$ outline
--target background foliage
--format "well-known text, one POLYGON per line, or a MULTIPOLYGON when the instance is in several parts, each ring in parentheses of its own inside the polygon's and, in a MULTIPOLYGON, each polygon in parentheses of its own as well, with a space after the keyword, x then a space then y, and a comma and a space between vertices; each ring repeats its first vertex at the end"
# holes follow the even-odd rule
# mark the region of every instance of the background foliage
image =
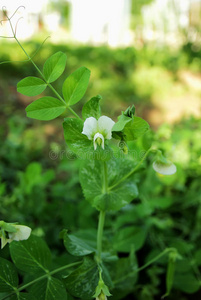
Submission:
MULTIPOLYGON (((135 175, 140 184, 140 192, 137 201, 127 206, 117 213, 109 213, 107 219, 105 236, 109 238, 114 235, 112 242, 115 249, 121 253, 123 266, 126 266, 127 258, 134 242, 139 265, 142 265, 168 247, 175 247, 181 255, 181 260, 177 261, 175 279, 173 285, 174 291, 168 299, 198 299, 200 295, 200 288, 201 277, 199 269, 201 262, 200 228, 201 214, 200 166, 201 162, 201 120, 193 117, 178 120, 175 124, 162 124, 158 127, 149 113, 159 101, 166 103, 170 91, 175 91, 181 95, 188 93, 190 89, 181 78, 180 73, 185 70, 200 77, 201 52, 194 49, 191 44, 187 42, 180 51, 164 48, 163 51, 147 46, 140 50, 133 48, 111 50, 104 47, 100 48, 45 44, 34 59, 41 69, 45 58, 58 51, 62 51, 68 55, 66 72, 62 75, 63 79, 78 67, 84 66, 90 69, 92 73, 89 87, 84 97, 84 101, 100 92, 102 99, 103 115, 111 111, 111 116, 116 122, 116 116, 129 105, 136 104, 138 114, 153 124, 151 133, 155 144, 162 148, 177 165, 178 171, 175 175, 165 177, 155 174, 151 166, 151 156, 144 169, 135 175)), ((16 93, 16 83, 25 76, 38 75, 30 63, 17 63, 13 61, 25 59, 14 44, 4 43, 0 55, 0 60, 12 60, 11 64, 2 64, 0 70, 0 91, 1 103, 0 120, 1 124, 0 131, 0 218, 10 222, 18 222, 32 227, 35 235, 44 237, 48 244, 53 250, 53 258, 59 253, 61 262, 69 259, 62 243, 58 241, 59 233, 64 227, 72 232, 88 229, 92 232, 97 229, 97 214, 83 198, 78 176, 78 167, 80 163, 65 146, 60 120, 55 120, 50 124, 26 118, 24 108, 31 102, 29 98, 16 93)), ((130 299, 131 295, 135 299, 159 299, 165 292, 165 280, 168 257, 165 257, 147 269, 140 272, 136 284, 130 280, 126 291, 123 283, 119 282, 118 297, 130 299)), ((39 41, 24 44, 28 52, 34 53, 39 45, 39 41)), ((136 161, 140 156, 140 152, 147 147, 144 139, 137 143, 136 161)), ((0 253, 1 258, 9 258, 6 246, 0 253)), ((61 90, 62 80, 54 83, 56 89, 61 90)), ((200 97, 200 90, 192 90, 192 94, 200 97)), ((127 273, 120 265, 115 269, 127 273)), ((77 104, 78 112, 81 107, 77 104)))

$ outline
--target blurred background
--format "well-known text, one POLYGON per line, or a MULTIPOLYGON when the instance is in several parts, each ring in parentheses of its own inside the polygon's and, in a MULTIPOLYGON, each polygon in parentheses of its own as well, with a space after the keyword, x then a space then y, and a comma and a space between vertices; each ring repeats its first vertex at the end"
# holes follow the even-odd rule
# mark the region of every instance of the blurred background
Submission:
MULTIPOLYGON (((113 107, 114 116, 121 110, 133 103, 140 106, 146 116, 155 127, 166 121, 170 123, 177 121, 182 117, 192 115, 196 117, 200 117, 200 100, 201 84, 199 71, 201 66, 200 53, 201 1, 195 0, 104 0, 43 0, 39 1, 23 0, 1 0, 1 9, 4 5, 9 16, 11 16, 18 6, 22 6, 12 18, 13 26, 17 28, 17 37, 27 45, 27 51, 33 55, 36 50, 45 38, 49 38, 35 57, 36 62, 42 64, 50 54, 60 49, 68 55, 69 73, 76 67, 84 64, 92 70, 92 76, 91 85, 87 96, 101 93, 106 104, 113 107)), ((1 61, 8 60, 22 60, 26 58, 13 39, 1 39, 1 61)), ((8 22, 3 22, 0 28, 2 36, 11 36, 12 33, 8 22)), ((29 64, 12 63, 12 67, 19 68, 28 68, 29 64)), ((2 65, 1 71, 9 70, 9 65, 2 65)), ((5 19, 1 10, 1 20, 5 19)))
MULTIPOLYGON (((136 105, 137 115, 147 120, 151 126, 151 134, 155 144, 160 147, 177 166, 178 172, 174 175, 165 177, 155 174, 151 167, 151 159, 147 164, 145 171, 138 175, 140 183, 139 200, 131 207, 132 217, 128 218, 128 209, 122 210, 118 216, 111 215, 106 226, 112 226, 114 232, 122 226, 122 215, 138 228, 147 228, 146 234, 138 249, 144 246, 141 260, 166 247, 175 246, 183 256, 187 267, 183 269, 181 264, 177 266, 178 275, 175 281, 177 292, 169 299, 196 299, 200 298, 199 285, 195 284, 196 278, 201 278, 199 268, 201 261, 201 119, 201 0, 195 0, 16 0, 0 0, 0 35, 8 37, 12 36, 9 24, 2 12, 3 5, 9 17, 21 6, 11 19, 19 40, 41 70, 45 60, 56 51, 63 51, 67 56, 67 67, 61 78, 54 83, 54 87, 60 92, 64 79, 78 67, 85 66, 91 70, 91 80, 87 91, 81 103, 75 105, 74 109, 80 114, 83 103, 99 93, 102 97, 102 112, 116 120, 118 115, 130 105, 136 105), (194 293, 196 298, 188 297, 194 293)), ((79 161, 67 156, 62 127, 62 118, 47 123, 26 118, 25 107, 35 99, 21 95, 16 90, 17 82, 27 76, 38 76, 37 72, 30 62, 25 62, 26 57, 13 38, 0 38, 0 62, 9 61, 0 65, 0 218, 10 222, 17 221, 32 227, 36 234, 46 237, 49 244, 59 252, 63 246, 58 246, 58 234, 61 229, 96 228, 97 213, 83 199, 78 176, 79 161)), ((161 285, 160 276, 165 274, 163 262, 147 271, 148 282, 138 293, 138 299, 156 299, 157 295, 161 295, 161 285)), ((46 90, 44 94, 51 95, 51 91, 46 90)), ((144 147, 139 143, 139 152, 144 147)))

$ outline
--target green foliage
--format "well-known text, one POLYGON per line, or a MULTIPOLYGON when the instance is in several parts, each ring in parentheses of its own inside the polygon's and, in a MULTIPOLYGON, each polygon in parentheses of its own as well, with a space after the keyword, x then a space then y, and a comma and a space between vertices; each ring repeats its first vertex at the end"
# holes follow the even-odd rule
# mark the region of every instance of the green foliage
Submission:
POLYGON ((41 271, 46 271, 49 267, 51 263, 51 255, 50 251, 48 247, 44 241, 38 237, 34 236, 32 236, 27 240, 19 242, 21 243, 13 241, 10 245, 10 250, 11 256, 13 261, 17 267, 19 269, 26 272, 33 273, 41 271))
POLYGON ((90 72, 87 68, 83 67, 81 67, 72 73, 65 81, 62 88, 63 95, 65 100, 68 105, 72 105, 78 102, 84 95, 86 91, 88 84, 90 76, 90 72))
POLYGON ((131 227, 122 228, 118 231, 116 233, 113 240, 113 246, 116 251, 120 252, 129 253, 133 247, 135 250, 136 251, 142 248, 143 244, 144 245, 147 234, 147 229, 143 227, 142 228, 138 227, 131 226, 131 227))
POLYGON ((81 157, 85 157, 87 154, 89 150, 93 149, 91 141, 84 135, 82 134, 83 126, 83 121, 78 119, 72 118, 66 118, 63 124, 65 140, 70 149, 81 157))
POLYGON ((191 294, 197 292, 200 288, 200 284, 198 280, 197 279, 194 274, 177 274, 176 276, 175 274, 174 284, 175 288, 176 288, 188 294, 191 294))
POLYGON ((68 252, 73 255, 78 256, 83 256, 96 252, 96 232, 95 234, 92 232, 78 232, 78 233, 73 235, 66 232, 64 236, 64 244, 68 252))
POLYGON ((8 298, 10 300, 36 300, 36 298, 32 295, 29 293, 18 293, 18 295, 14 295, 8 298))
POLYGON ((42 79, 35 77, 27 77, 23 79, 17 84, 17 91, 27 96, 34 96, 38 95, 44 91, 46 89, 47 85, 42 79))
POLYGON ((86 200, 90 202, 93 206, 99 210, 110 211, 114 211, 118 210, 133 200, 138 194, 136 183, 129 180, 122 181, 116 186, 112 187, 115 184, 129 172, 130 168, 130 162, 125 160, 116 159, 112 159, 107 162, 108 174, 108 191, 104 191, 102 182, 104 175, 104 171, 101 167, 102 162, 97 160, 87 161, 84 163, 80 171, 80 180, 86 200), (119 170, 117 175, 116 170, 119 170), (88 180, 86 181, 86 177, 88 180))
POLYGON ((100 103, 99 103, 102 98, 99 94, 98 96, 92 98, 87 102, 84 105, 82 111, 82 116, 84 120, 85 120, 90 117, 93 117, 97 119, 101 116, 101 112, 100 103))
POLYGON ((132 141, 140 137, 146 133, 149 128, 149 124, 146 121, 139 117, 135 116, 134 116, 131 118, 122 114, 118 119, 118 121, 114 126, 112 130, 113 132, 113 136, 116 137, 116 135, 120 137, 121 139, 121 137, 127 141, 132 141))
MULTIPOLYGON (((14 241, 0 251, 0 298, 17 299, 72 299, 76 297, 83 299, 91 299, 95 291, 112 293, 111 299, 158 299, 164 294, 164 284, 166 275, 166 294, 172 299, 188 299, 188 294, 196 293, 200 288, 200 222, 201 218, 200 193, 200 121, 192 119, 172 127, 162 126, 156 133, 148 134, 149 125, 144 119, 134 115, 136 109, 128 108, 122 113, 113 129, 113 140, 105 140, 105 149, 99 147, 94 151, 93 141, 82 133, 84 124, 70 106, 79 102, 86 92, 90 74, 89 68, 80 68, 67 77, 63 74, 67 56, 59 51, 45 62, 41 79, 36 77, 27 77, 19 82, 18 91, 26 95, 33 96, 42 93, 48 84, 52 96, 45 96, 35 101, 26 108, 28 117, 40 120, 50 120, 65 114, 64 127, 65 140, 70 149, 66 150, 60 140, 60 127, 55 119, 55 130, 52 135, 45 136, 42 130, 51 128, 38 122, 23 120, 21 115, 18 120, 14 113, 9 121, 8 134, 3 129, 0 133, 0 159, 0 199, 2 218, 11 221, 18 220, 33 227, 36 235, 45 237, 52 249, 51 253, 44 240, 34 235, 24 241, 14 241), (151 148, 152 139, 155 148, 160 148, 163 153, 167 152, 177 164, 178 174, 166 177, 154 173, 151 167, 154 154, 148 157, 143 154, 151 148), (102 246, 96 244, 101 234, 99 228, 97 237, 97 215, 90 205, 100 210, 107 211, 105 229, 102 246), (58 243, 58 234, 63 227, 71 231, 63 231, 64 246, 58 243), (56 89, 50 84, 61 76, 62 80, 55 83, 56 89), (176 258, 174 250, 168 247, 173 247, 182 255, 176 258), (56 92, 62 89, 64 99, 56 92), (68 117, 67 113, 74 113, 73 119, 68 117), (78 168, 83 193, 79 185, 78 168), (45 149, 45 143, 49 139, 50 144, 45 149), (32 126, 36 126, 37 131, 32 130, 32 126), (84 195, 88 201, 82 201, 84 195), (120 144, 114 139, 121 139, 120 144), (84 260, 73 264, 78 259, 84 260), (51 143, 53 137, 56 142, 51 143)), ((76 69, 81 63, 92 69, 95 82, 90 85, 85 97, 90 100, 85 102, 81 113, 84 120, 92 116, 97 119, 101 116, 100 96, 92 97, 100 86, 103 91, 103 101, 111 100, 105 103, 108 110, 114 111, 116 102, 123 99, 128 103, 146 101, 156 96, 161 97, 171 88, 175 79, 172 77, 181 65, 186 66, 185 51, 180 55, 169 53, 167 49, 158 53, 146 47, 139 52, 133 48, 112 50, 104 48, 86 48, 73 49, 72 58, 67 62, 69 71, 76 69), (97 64, 90 65, 95 60, 97 64)), ((18 76, 29 74, 31 70, 11 65, 11 71, 18 76)), ((12 109, 4 106, 5 116, 9 115, 12 109)), ((52 47, 47 46, 42 53, 52 52, 52 47)), ((39 58, 39 65, 43 66, 39 58)), ((78 112, 81 111, 78 103, 78 112)))
MULTIPOLYGON (((132 253, 129 257, 119 259, 116 263, 116 265, 114 269, 115 275, 114 281, 116 285, 116 293, 115 293, 118 298, 117 293, 120 292, 125 295, 125 294, 129 293, 132 289, 132 287, 135 283, 137 279, 137 264, 136 259, 132 257, 132 253)), ((122 297, 122 296, 123 295, 119 296, 122 297)))
POLYGON ((53 82, 59 78, 63 72, 65 68, 67 58, 65 54, 60 51, 50 56, 52 57, 48 58, 44 64, 43 70, 44 76, 47 82, 49 83, 53 82))
POLYGON ((98 283, 98 273, 99 275, 97 264, 92 260, 88 258, 85 258, 82 265, 74 271, 65 279, 64 280, 65 286, 67 287, 67 291, 75 297, 77 297, 83 299, 91 299, 96 287, 98 283))
MULTIPOLYGON (((12 242, 10 245, 10 251, 12 259, 16 267, 20 270, 32 276, 33 281, 32 279, 31 283, 25 284, 22 288, 17 284, 19 284, 17 271, 13 264, 9 261, 0 257, 1 268, 0 275, 0 291, 8 293, 3 295, 10 299, 55 299, 61 300, 63 299, 67 299, 66 289, 63 283, 60 279, 53 277, 49 269, 51 265, 51 254, 49 249, 45 242, 40 238, 36 236, 32 235, 29 239, 24 241, 12 242), (25 289, 29 289, 30 294, 20 293, 20 291, 25 289)), ((67 265, 62 268, 59 268, 52 273, 55 273, 66 269, 71 265, 67 265)))
POLYGON ((55 98, 51 97, 43 97, 39 99, 34 101, 34 102, 27 106, 26 110, 27 114, 28 117, 40 120, 42 120, 46 121, 54 119, 62 114, 66 109, 66 107, 62 102, 55 98))
POLYGON ((44 299, 48 299, 52 300, 57 299, 62 299, 67 300, 67 295, 65 287, 61 280, 58 279, 53 277, 49 277, 49 278, 40 281, 32 286, 32 288, 30 288, 30 293, 36 297, 36 299, 42 300, 44 299))
MULTIPOLYGON (((199 282, 192 267, 193 262, 200 266, 199 251, 199 226, 200 222, 199 215, 199 169, 200 141, 197 137, 200 131, 200 122, 192 119, 173 128, 163 125, 154 136, 158 144, 163 139, 163 149, 169 150, 175 144, 175 155, 180 152, 181 147, 183 152, 181 163, 184 169, 179 178, 164 178, 164 176, 156 176, 151 169, 146 168, 147 172, 138 173, 134 180, 142 178, 139 188, 139 197, 142 203, 129 204, 116 215, 108 214, 108 219, 106 227, 106 235, 103 250, 112 252, 107 255, 103 252, 103 258, 109 270, 114 286, 110 291, 115 299, 124 299, 128 293, 136 293, 141 298, 138 287, 142 282, 136 273, 137 263, 129 266, 130 262, 129 258, 115 258, 115 253, 122 252, 129 252, 133 245, 137 252, 137 257, 145 263, 160 253, 151 253, 155 249, 163 249, 160 243, 175 246, 183 256, 182 260, 176 262, 174 279, 170 299, 174 299, 173 295, 177 292, 177 297, 188 299, 185 293, 196 293, 199 289, 199 282), (172 226, 178 222, 183 225, 179 229, 181 236, 185 235, 188 242, 178 238, 178 229, 174 230, 172 226), (142 242, 140 242, 141 236, 145 235, 143 253, 141 252, 142 242), (185 181, 191 181, 190 189, 185 190, 185 181), (111 231, 107 232, 111 225, 115 238, 111 240, 111 231), (170 184, 174 179, 176 183, 173 191, 170 184), (108 262, 109 255, 114 260, 108 262), (193 155, 189 155, 192 151, 193 155)), ((20 181, 15 183, 21 197, 25 197, 26 201, 25 210, 18 211, 19 216, 28 212, 29 222, 32 214, 34 219, 43 226, 47 233, 51 232, 47 236, 50 245, 53 238, 56 246, 57 237, 53 232, 65 227, 74 229, 72 235, 84 240, 88 244, 94 248, 95 241, 89 233, 75 233, 81 226, 89 229, 89 225, 95 228, 94 215, 85 202, 75 200, 82 197, 81 193, 76 184, 78 180, 76 173, 80 162, 72 161, 74 168, 70 168, 70 161, 60 163, 60 170, 74 174, 71 183, 61 182, 59 178, 54 184, 49 185, 52 196, 48 201, 43 195, 45 186, 53 179, 54 173, 50 170, 46 174, 47 166, 43 169, 39 163, 31 163, 25 170, 20 172, 20 181), (38 197, 33 195, 35 190, 39 190, 41 195, 38 203, 43 206, 43 219, 35 213, 36 205, 30 206, 31 202, 35 202, 38 197), (66 202, 65 209, 69 211, 67 217, 62 205, 57 202, 53 205, 53 196, 66 202), (54 229, 47 229, 52 224, 45 225, 44 222, 49 222, 50 215, 54 220, 54 229), (54 218, 56 210, 63 214, 63 220, 54 218), (66 188, 69 192, 70 198, 66 194, 66 188), (48 209, 44 207, 46 200, 48 209), (82 214, 78 213, 81 209, 82 214), (72 194, 74 189, 75 195, 72 194)), ((158 261, 155 268, 150 268, 150 271, 141 271, 147 280, 143 280, 143 285, 149 295, 153 297, 161 296, 165 292, 161 285, 165 280, 167 265, 167 258, 162 261, 158 261)), ((38 282, 33 288, 36 294, 36 299, 40 297, 37 291, 41 287, 42 296, 47 287, 47 279, 38 282)), ((2 163, 5 159, 2 155, 3 146, 5 153, 11 151, 6 142, 1 148, 2 163)), ((29 156, 28 148, 23 148, 23 156, 29 156)), ((22 299, 32 296, 20 292, 22 299)), ((16 138, 18 134, 16 130, 11 133, 16 138)), ((3 202, 2 211, 5 212, 5 202, 3 202)), ((25 243, 23 242, 10 243, 10 247, 18 243, 25 243)), ((136 146, 141 147, 139 138, 136 146)), ((13 206, 11 216, 15 212, 13 206)), ((28 291, 32 293, 31 285, 28 291)), ((9 183, 6 183, 6 191, 9 183)), ((98 282, 98 271, 96 279, 98 282)), ((111 166, 108 170, 113 170, 111 166)), ((13 126, 13 130, 17 127, 13 126)))
POLYGON ((126 116, 123 113, 122 115, 118 117, 118 122, 114 123, 116 124, 114 125, 112 130, 114 131, 112 132, 116 132, 123 131, 124 128, 126 124, 132 121, 130 117, 126 116))
POLYGON ((134 117, 133 120, 125 125, 123 132, 125 134, 126 138, 127 141, 131 141, 136 139, 140 137, 149 129, 149 125, 146 121, 139 117, 134 117))
POLYGON ((15 289, 18 285, 18 275, 16 270, 13 264, 10 262, 2 258, 0 258, 0 266, 1 264, 0 273, 0 291, 3 292, 9 292, 15 290, 15 289))

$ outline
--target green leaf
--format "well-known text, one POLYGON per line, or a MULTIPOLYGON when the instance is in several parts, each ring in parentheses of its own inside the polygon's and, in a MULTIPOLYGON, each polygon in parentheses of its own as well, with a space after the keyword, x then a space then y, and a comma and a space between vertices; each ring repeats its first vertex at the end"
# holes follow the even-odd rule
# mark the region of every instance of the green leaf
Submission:
POLYGON ((79 231, 81 232, 76 233, 73 235, 66 232, 64 235, 64 244, 69 253, 76 256, 82 256, 87 255, 96 251, 96 235, 93 233, 83 231, 79 231))
POLYGON ((35 296, 37 300, 67 300, 67 294, 66 289, 62 281, 58 279, 53 277, 49 277, 48 279, 42 280, 33 285, 30 289, 30 293, 34 295, 35 296))
POLYGON ((99 210, 103 210, 114 211, 118 210, 124 206, 132 201, 138 194, 138 190, 136 185, 132 177, 124 181, 117 185, 113 188, 110 188, 120 180, 125 175, 131 171, 131 162, 123 159, 112 159, 107 162, 108 176, 108 186, 109 188, 107 192, 103 192, 103 162, 99 161, 93 161, 93 160, 85 162, 80 171, 80 179, 83 190, 86 200, 99 210))
POLYGON ((149 129, 149 125, 146 121, 139 117, 134 116, 132 121, 127 123, 124 128, 123 132, 126 136, 126 140, 129 141, 135 140, 136 139, 145 134, 145 132, 149 129))
POLYGON ((93 117, 97 119, 101 116, 101 112, 100 103, 99 103, 102 98, 100 95, 96 95, 98 96, 92 98, 87 102, 84 105, 82 111, 82 115, 84 120, 90 117, 93 117))
POLYGON ((194 293, 200 289, 200 284, 199 282, 193 273, 187 272, 189 273, 183 274, 175 274, 174 281, 173 283, 174 287, 186 293, 190 294, 194 293))
POLYGON ((102 160, 102 161, 110 159, 113 155, 112 150, 107 146, 109 145, 105 144, 105 149, 102 149, 102 147, 98 147, 97 150, 94 151, 93 141, 88 139, 87 135, 82 134, 83 128, 83 121, 78 119, 72 118, 66 118, 63 124, 65 141, 71 150, 76 153, 77 157, 83 160, 102 160))
POLYGON ((77 297, 83 299, 91 299, 94 293, 99 280, 99 273, 98 268, 96 264, 93 260, 89 258, 85 258, 82 265, 70 274, 64 281, 65 284, 68 292, 75 297, 77 297))
POLYGON ((40 238, 36 236, 32 235, 31 235, 28 240, 21 241, 17 242, 18 241, 13 241, 10 245, 10 251, 12 259, 17 268, 18 268, 23 271, 30 273, 35 273, 36 271, 40 271, 42 270, 46 272, 46 271, 49 267, 51 263, 51 254, 49 249, 45 242, 40 238))
POLYGON ((49 84, 57 79, 58 79, 63 72, 65 68, 67 58, 65 54, 60 51, 50 56, 52 57, 48 58, 44 64, 43 72, 46 80, 49 84))
POLYGON ((29 293, 19 293, 19 296, 15 295, 12 296, 8 299, 11 300, 36 300, 36 298, 32 295, 29 293))
POLYGON ((169 196, 170 197, 166 196, 162 196, 158 197, 157 196, 155 197, 151 199, 150 199, 149 203, 150 207, 155 208, 166 209, 171 206, 174 200, 169 196))
POLYGON ((16 232, 17 231, 15 227, 13 225, 16 223, 7 223, 3 221, 2 220, 3 224, 2 227, 5 231, 10 232, 16 232))
POLYGON ((114 285, 111 278, 110 273, 106 266, 102 263, 100 264, 102 271, 102 278, 104 282, 108 287, 110 289, 111 289, 115 286, 114 285))
POLYGON ((86 91, 88 84, 90 76, 90 70, 84 67, 81 67, 72 73, 65 81, 62 89, 64 98, 68 105, 72 105, 78 102, 84 95, 86 91))
POLYGON ((127 123, 131 122, 133 120, 129 117, 124 115, 122 115, 118 117, 118 122, 115 123, 112 129, 112 131, 117 132, 122 131, 127 123))
POLYGON ((192 262, 191 260, 186 258, 182 258, 181 260, 177 260, 175 264, 175 268, 177 273, 187 273, 191 271, 192 269, 192 262))
POLYGON ((115 274, 114 282, 117 288, 117 289, 126 290, 132 290, 134 287, 134 283, 136 282, 137 278, 137 269, 138 265, 136 259, 136 257, 134 261, 132 261, 130 257, 126 257, 128 258, 122 258, 117 261, 114 270, 114 276, 115 274))
POLYGON ((137 281, 138 276, 137 269, 138 266, 137 261, 135 255, 129 255, 131 256, 125 258, 121 258, 116 262, 111 271, 112 278, 114 283, 115 287, 112 291, 112 295, 111 299, 117 300, 120 299, 125 299, 127 294, 131 293, 133 289, 134 291, 136 281, 137 281))
POLYGON ((135 251, 139 250, 143 245, 145 241, 147 233, 146 229, 143 227, 137 227, 131 226, 133 227, 128 227, 121 229, 119 229, 116 233, 114 237, 113 244, 114 249, 119 252, 123 252, 128 253, 130 252, 132 247, 134 247, 135 251))
POLYGON ((38 120, 42 120, 46 121, 54 119, 63 113, 66 109, 66 107, 62 102, 55 98, 46 96, 48 97, 43 97, 39 99, 34 101, 34 102, 27 106, 26 110, 27 114, 28 117, 33 118, 38 120))
POLYGON ((0 259, 0 291, 2 292, 6 292, 13 291, 18 285, 18 275, 14 265, 9 261, 5 259, 1 258, 0 259))
POLYGON ((169 247, 176 248, 179 253, 183 256, 190 254, 188 253, 190 252, 194 249, 195 245, 189 241, 186 241, 182 239, 177 237, 177 238, 172 237, 169 247))
POLYGON ((29 96, 35 96, 40 94, 41 93, 46 89, 47 85, 42 79, 35 77, 27 77, 18 82, 17 87, 17 91, 24 95, 29 96))
POLYGON ((199 267, 201 264, 201 249, 200 249, 196 251, 194 256, 195 258, 196 263, 199 267))
POLYGON ((93 150, 92 145, 92 141, 89 140, 86 135, 82 134, 83 128, 83 121, 78 119, 72 118, 66 118, 63 124, 65 140, 70 149, 77 154, 82 158, 86 157, 88 151, 93 150))

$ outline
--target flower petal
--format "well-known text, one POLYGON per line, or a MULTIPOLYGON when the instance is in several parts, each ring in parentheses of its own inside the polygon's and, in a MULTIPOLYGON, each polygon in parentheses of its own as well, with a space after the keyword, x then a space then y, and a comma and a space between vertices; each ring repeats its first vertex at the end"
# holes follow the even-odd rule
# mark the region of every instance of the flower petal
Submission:
POLYGON ((17 230, 17 232, 11 233, 9 233, 9 239, 12 240, 18 241, 23 240, 24 240, 28 239, 31 233, 31 228, 27 227, 29 226, 19 225, 14 225, 17 230))
POLYGON ((85 134, 90 140, 93 139, 93 135, 98 131, 98 122, 94 117, 90 117, 85 120, 83 129, 82 134, 85 134))
POLYGON ((106 116, 101 116, 98 120, 98 131, 104 134, 105 139, 111 139, 112 137, 111 131, 113 126, 114 126, 115 122, 110 118, 106 116))
POLYGON ((175 165, 171 162, 169 164, 165 164, 155 161, 153 164, 153 169, 157 172, 163 175, 174 175, 172 174, 176 173, 177 169, 175 165))
POLYGON ((97 132, 94 136, 93 140, 94 146, 94 150, 98 149, 97 148, 97 141, 96 143, 97 138, 100 138, 102 141, 101 145, 104 150, 104 138, 102 134, 98 133, 97 132))

